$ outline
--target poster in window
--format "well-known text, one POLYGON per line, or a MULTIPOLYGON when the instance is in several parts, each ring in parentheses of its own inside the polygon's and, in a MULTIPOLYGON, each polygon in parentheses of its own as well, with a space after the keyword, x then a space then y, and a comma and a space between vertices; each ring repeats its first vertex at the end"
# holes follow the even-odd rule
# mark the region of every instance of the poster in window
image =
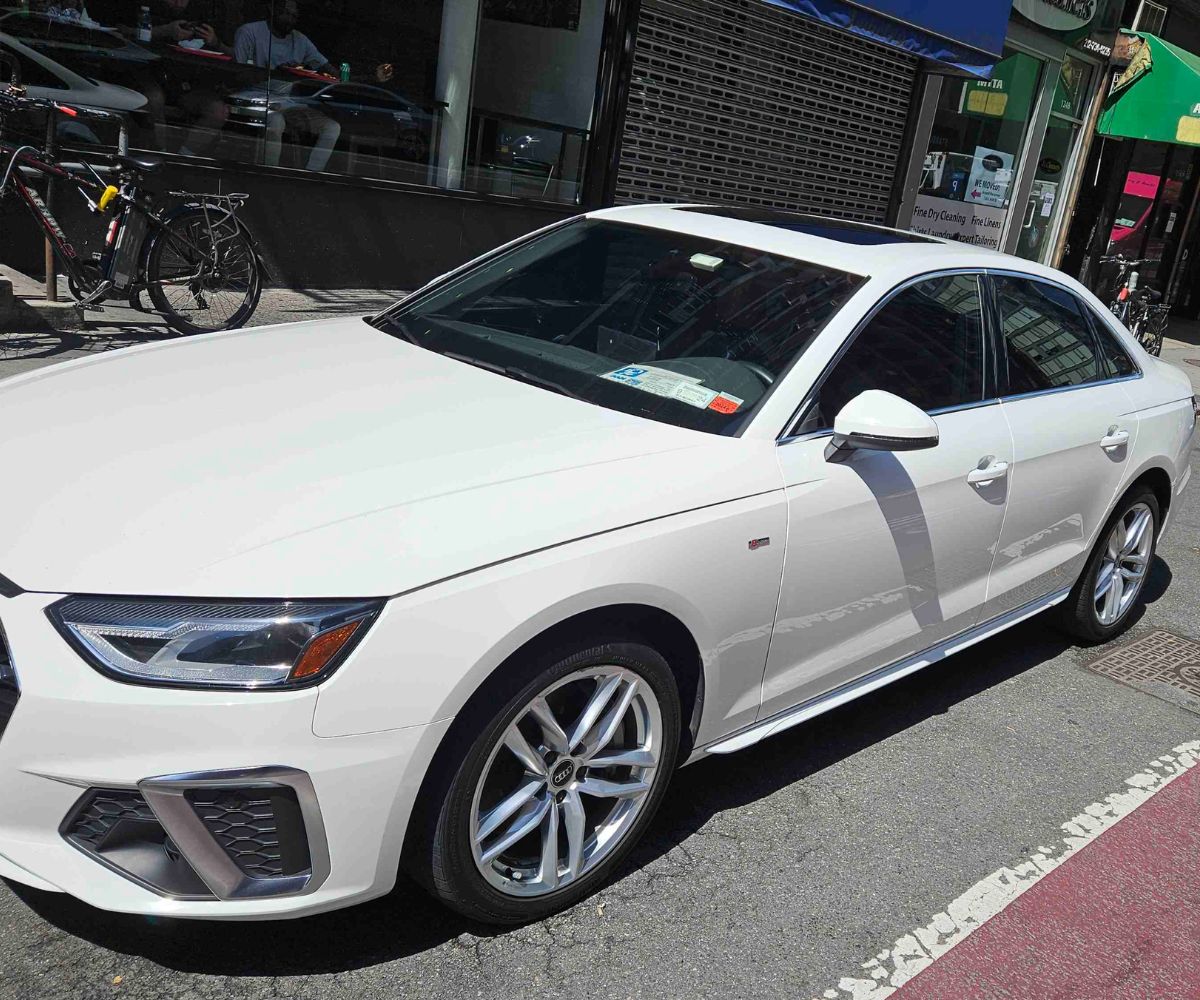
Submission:
POLYGON ((971 171, 967 183, 963 201, 978 204, 1001 207, 1006 206, 1013 173, 1013 154, 983 146, 977 146, 972 161, 971 171))
POLYGON ((577 31, 579 25, 581 0, 483 0, 483 16, 490 19, 541 27, 577 31))

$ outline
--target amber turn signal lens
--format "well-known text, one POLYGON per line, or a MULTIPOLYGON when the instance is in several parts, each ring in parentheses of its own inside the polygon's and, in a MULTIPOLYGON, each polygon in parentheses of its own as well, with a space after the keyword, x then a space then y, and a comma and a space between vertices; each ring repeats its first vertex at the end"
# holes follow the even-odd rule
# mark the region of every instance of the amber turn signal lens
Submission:
POLYGON ((290 680, 296 680, 311 677, 321 672, 332 660, 345 644, 358 629, 362 623, 361 619, 337 627, 312 639, 291 671, 290 680))

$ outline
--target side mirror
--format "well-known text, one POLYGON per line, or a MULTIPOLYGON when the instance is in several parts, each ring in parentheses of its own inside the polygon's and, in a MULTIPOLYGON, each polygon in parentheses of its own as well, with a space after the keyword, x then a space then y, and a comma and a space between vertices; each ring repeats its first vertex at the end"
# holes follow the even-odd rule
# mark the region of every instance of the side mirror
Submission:
POLYGON ((918 450, 935 447, 939 440, 938 426, 929 415, 904 399, 886 391, 873 389, 862 392, 847 403, 835 417, 833 437, 824 454, 828 461, 843 461, 854 450, 886 451, 891 452, 918 450))

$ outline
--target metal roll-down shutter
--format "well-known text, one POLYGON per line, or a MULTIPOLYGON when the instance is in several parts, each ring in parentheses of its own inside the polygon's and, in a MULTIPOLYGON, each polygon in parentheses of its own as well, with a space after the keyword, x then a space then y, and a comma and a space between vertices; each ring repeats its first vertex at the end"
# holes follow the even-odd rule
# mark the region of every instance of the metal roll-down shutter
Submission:
POLYGON ((616 186, 616 203, 686 201, 756 205, 809 211, 877 223, 884 221, 898 164, 918 59, 755 0, 642 0, 616 186))

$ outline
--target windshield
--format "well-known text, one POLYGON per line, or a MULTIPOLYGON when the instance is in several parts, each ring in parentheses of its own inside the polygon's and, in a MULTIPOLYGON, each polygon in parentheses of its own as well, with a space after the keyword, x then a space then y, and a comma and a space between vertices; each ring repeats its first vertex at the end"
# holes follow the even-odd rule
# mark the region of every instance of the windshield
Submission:
POLYGON ((498 256, 390 310, 374 321, 382 330, 449 357, 602 406, 706 432, 737 434, 777 379, 864 280, 830 268, 707 238, 587 218, 568 224, 498 256))

